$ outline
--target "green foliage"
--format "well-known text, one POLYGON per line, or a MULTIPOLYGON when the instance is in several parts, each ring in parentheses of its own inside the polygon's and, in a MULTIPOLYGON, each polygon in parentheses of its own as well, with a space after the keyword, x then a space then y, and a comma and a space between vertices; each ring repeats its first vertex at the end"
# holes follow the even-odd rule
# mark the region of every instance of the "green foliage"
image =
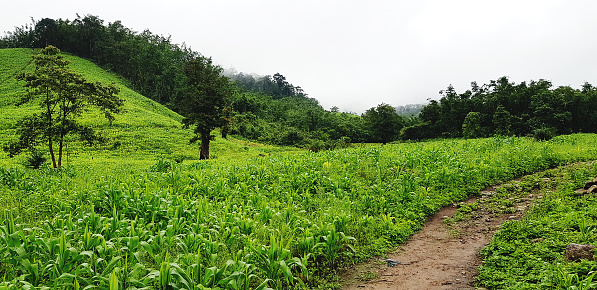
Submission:
POLYGON ((533 136, 535 140, 540 141, 545 141, 550 140, 554 137, 556 136, 556 129, 554 128, 540 128, 533 131, 533 136))
POLYGON ((11 157, 26 149, 34 151, 39 143, 46 143, 54 168, 62 167, 62 157, 67 135, 75 133, 79 134, 81 139, 87 143, 92 144, 102 140, 90 126, 82 125, 78 120, 84 112, 88 111, 91 106, 97 107, 111 123, 114 119, 112 114, 120 112, 120 108, 124 101, 117 96, 118 88, 87 81, 83 76, 74 72, 67 67, 69 62, 59 55, 60 50, 52 46, 48 46, 32 57, 35 64, 35 72, 22 74, 17 78, 25 81, 28 92, 22 96, 18 104, 24 104, 30 102, 37 102, 41 110, 18 121, 17 124, 18 140, 7 145, 4 149, 11 157), (59 153, 54 154, 56 146, 59 153))
MULTIPOLYGON (((193 51, 186 47, 171 43, 170 39, 153 34, 147 30, 140 33, 126 27, 119 21, 106 24, 98 16, 86 15, 71 21, 61 19, 55 20, 46 18, 35 22, 30 26, 18 27, 14 33, 10 33, 0 41, 0 47, 44 47, 49 43, 65 51, 91 60, 106 69, 119 74, 126 80, 126 84, 150 98, 187 116, 183 111, 186 106, 177 106, 184 97, 188 95, 188 86, 184 68, 190 59, 202 59, 199 53, 193 51)), ((228 74, 243 93, 229 103, 233 106, 235 111, 227 111, 224 115, 227 122, 220 126, 223 139, 229 133, 236 134, 246 139, 278 145, 288 145, 307 148, 309 144, 322 142, 325 148, 335 148, 334 144, 344 136, 355 142, 366 141, 360 118, 353 118, 346 113, 331 114, 320 107, 316 100, 308 98, 300 87, 290 84, 282 74, 277 73, 272 76, 255 77, 250 75, 232 73, 228 74), (301 138, 278 138, 278 132, 297 130, 301 138), (320 135, 310 134, 321 130, 330 136, 330 140, 318 139, 320 135)), ((154 110, 137 110, 129 112, 137 114, 138 119, 147 117, 148 123, 154 123, 154 110)), ((231 95, 234 90, 230 88, 226 91, 231 95)), ((210 139, 205 139, 202 144, 208 143, 210 139)), ((163 109, 153 104, 149 104, 158 109, 163 109)))
MULTIPOLYGON (((126 158, 129 166, 147 168, 155 162, 157 156, 162 156, 166 160, 170 160, 183 158, 184 162, 191 162, 198 159, 198 146, 187 143, 193 133, 182 128, 181 121, 183 117, 161 105, 140 95, 129 88, 122 79, 99 68, 91 62, 63 53, 64 58, 70 62, 69 68, 82 75, 91 82, 112 83, 120 89, 119 97, 125 100, 122 112, 111 125, 103 116, 101 111, 93 108, 88 112, 84 112, 79 119, 82 125, 91 127, 100 135, 106 139, 106 143, 90 147, 78 140, 77 135, 67 138, 69 146, 65 147, 63 166, 84 165, 93 166, 97 164, 104 166, 109 164, 116 166, 126 158)), ((0 66, 0 105, 3 112, 0 116, 0 146, 3 147, 18 138, 15 125, 15 120, 21 119, 37 111, 38 105, 31 103, 16 106, 22 95, 26 94, 26 89, 14 77, 25 72, 35 72, 32 60, 33 51, 29 49, 0 49, 0 60, 4 65, 0 66)), ((212 155, 222 158, 245 158, 277 152, 299 151, 291 148, 282 148, 229 138, 216 140, 211 142, 212 155)), ((5 154, 0 154, 0 165, 11 166, 16 163, 27 164, 28 153, 11 159, 7 158, 5 154)), ((48 158, 47 150, 38 150, 48 158)))
POLYGON ((580 261, 565 261, 563 256, 568 243, 597 244, 597 235, 594 229, 597 228, 595 198, 592 194, 580 196, 572 191, 597 175, 597 166, 593 163, 551 170, 543 174, 529 177, 522 181, 525 187, 538 189, 536 185, 543 183, 540 178, 549 177, 551 184, 538 188, 543 197, 526 215, 521 221, 512 221, 505 223, 495 235, 490 245, 483 249, 481 253, 484 259, 483 265, 479 269, 478 286, 495 289, 597 289, 594 279, 597 262, 584 260, 580 261))
POLYGON ((496 135, 507 136, 511 136, 511 115, 502 105, 498 105, 493 115, 492 121, 494 126, 494 132, 496 135))
POLYGON ((476 138, 481 137, 482 133, 481 134, 480 113, 478 112, 469 112, 465 118, 463 123, 462 126, 463 136, 466 138, 476 138))
POLYGON ((33 169, 39 169, 47 160, 42 152, 35 150, 34 150, 30 152, 30 156, 27 157, 26 162, 26 166, 33 169))
POLYGON ((235 82, 238 87, 244 91, 264 94, 273 97, 273 99, 279 99, 289 97, 306 97, 306 96, 301 87, 295 86, 288 82, 282 74, 277 73, 272 76, 270 75, 260 76, 252 74, 248 75, 234 71, 232 72, 224 72, 231 80, 235 82))
POLYGON ((190 140, 191 144, 201 139, 200 152, 200 159, 209 159, 209 143, 214 137, 211 133, 215 128, 226 127, 229 121, 227 118, 227 107, 230 93, 229 79, 221 74, 222 69, 219 66, 213 65, 210 58, 198 57, 188 61, 184 67, 184 71, 187 78, 187 88, 183 95, 176 100, 176 105, 181 113, 185 117, 182 121, 185 127, 194 126, 194 130, 195 136, 190 140))
MULTIPOLYGON (((223 289, 316 288, 340 268, 373 255, 380 255, 401 243, 418 230, 428 217, 443 206, 466 198, 488 185, 560 164, 597 158, 595 135, 582 134, 556 137, 545 143, 523 138, 494 138, 364 146, 317 153, 305 152, 293 155, 274 154, 259 158, 226 158, 198 162, 176 163, 166 158, 149 160, 144 167, 127 165, 138 161, 122 157, 119 164, 98 163, 91 167, 80 166, 58 170, 0 169, 0 275, 6 279, 3 285, 19 288, 28 286, 58 288, 70 287, 131 288, 205 289, 218 287, 223 289)), ((584 224, 574 215, 569 216, 569 225, 579 237, 590 241, 596 231, 590 214, 584 214, 584 224)), ((534 236, 539 226, 520 228, 529 236, 534 236)), ((588 171, 568 174, 580 179, 595 173, 588 171)), ((548 208, 558 207, 558 199, 553 199, 542 207, 548 208)))
MULTIPOLYGON (((432 100, 429 104, 423 108, 419 116, 422 123, 427 125, 418 127, 426 132, 418 134, 430 138, 464 136, 464 122, 470 112, 479 112, 478 121, 482 135, 524 136, 533 134, 535 130, 540 130, 544 128, 551 128, 555 130, 554 134, 567 134, 575 132, 596 132, 597 124, 594 114, 588 109, 597 105, 597 96, 595 88, 590 84, 586 83, 579 89, 574 89, 568 86, 553 88, 551 82, 544 80, 525 82, 517 84, 510 82, 506 76, 480 86, 473 82, 470 89, 458 94, 452 86, 441 92, 441 97, 439 101, 432 100)), ((410 138, 414 134, 406 134, 405 138, 410 138)))
POLYGON ((301 147, 316 151, 325 150, 346 146, 351 142, 363 142, 369 140, 362 118, 354 114, 325 111, 316 100, 304 97, 289 97, 278 99, 265 95, 246 92, 234 94, 232 101, 232 109, 230 133, 252 140, 270 144, 301 147))
POLYGON ((80 57, 91 60, 101 66, 122 76, 128 80, 129 85, 149 98, 163 104, 171 103, 171 97, 177 92, 183 74, 182 70, 185 60, 190 59, 198 55, 187 47, 171 43, 170 38, 154 34, 147 30, 138 32, 126 27, 119 21, 106 24, 98 16, 88 15, 80 16, 73 20, 44 18, 38 21, 34 20, 31 25, 16 27, 14 32, 8 34, 0 39, 0 48, 41 48, 52 45, 80 57))
POLYGON ((396 140, 400 131, 403 126, 403 121, 401 116, 397 114, 396 110, 388 104, 381 104, 374 108, 371 108, 362 115, 366 128, 371 132, 371 138, 376 142, 380 142, 384 144, 396 140))

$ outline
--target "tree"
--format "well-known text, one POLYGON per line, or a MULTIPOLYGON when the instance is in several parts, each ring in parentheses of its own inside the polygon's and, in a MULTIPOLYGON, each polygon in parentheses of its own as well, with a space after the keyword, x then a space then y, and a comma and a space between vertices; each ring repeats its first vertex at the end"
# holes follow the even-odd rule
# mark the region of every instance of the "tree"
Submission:
POLYGON ((392 141, 396 140, 399 133, 403 125, 403 121, 401 116, 399 116, 393 107, 387 104, 382 103, 376 107, 368 109, 362 116, 366 127, 371 132, 373 141, 385 144, 392 141))
POLYGON ((496 135, 507 136, 511 135, 510 126, 511 128, 511 114, 500 104, 496 109, 493 115, 492 121, 494 126, 494 131, 496 135))
POLYGON ((34 47, 46 47, 49 45, 55 45, 56 40, 57 36, 57 25, 55 20, 49 18, 45 18, 36 23, 34 33, 34 47))
POLYGON ((70 70, 68 66, 69 62, 60 55, 60 50, 53 46, 48 46, 39 53, 33 56, 36 71, 19 75, 18 79, 26 82, 27 93, 21 97, 19 105, 37 101, 42 111, 19 120, 17 124, 19 136, 18 140, 8 144, 4 149, 12 157, 26 150, 35 151, 35 147, 40 143, 45 142, 48 148, 54 169, 62 166, 62 153, 66 142, 65 137, 70 134, 75 133, 79 134, 80 139, 91 145, 103 139, 91 127, 80 124, 77 120, 83 112, 88 111, 90 107, 97 107, 111 123, 114 119, 113 114, 120 112, 123 102, 117 95, 119 91, 116 87, 87 81, 83 76, 70 70), (55 152, 56 145, 58 150, 57 159, 55 152))
POLYGON ((478 112, 469 112, 466 116, 462 125, 463 136, 466 138, 477 138, 481 136, 481 125, 480 120, 481 122, 480 113, 478 112))
POLYGON ((201 139, 200 148, 200 159, 209 159, 209 143, 214 137, 211 133, 214 129, 228 125, 227 111, 232 87, 228 78, 222 75, 222 68, 213 64, 211 58, 207 58, 199 56, 188 61, 184 66, 184 70, 187 80, 187 86, 183 93, 178 98, 177 105, 181 113, 184 117, 183 121, 183 125, 187 128, 194 124, 195 128, 194 130, 195 136, 190 140, 191 144, 201 139))

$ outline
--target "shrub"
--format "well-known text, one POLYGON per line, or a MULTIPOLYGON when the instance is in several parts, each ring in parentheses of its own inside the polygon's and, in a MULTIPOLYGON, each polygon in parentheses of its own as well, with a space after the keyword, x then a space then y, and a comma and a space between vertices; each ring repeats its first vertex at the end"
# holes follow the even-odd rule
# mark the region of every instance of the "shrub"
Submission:
POLYGON ((555 128, 547 127, 542 127, 544 128, 537 129, 533 131, 533 136, 535 140, 540 141, 546 141, 551 139, 556 136, 556 130, 555 128))
POLYGON ((47 159, 43 156, 43 153, 36 150, 32 150, 30 154, 27 158, 25 162, 25 166, 34 169, 38 169, 45 163, 47 159))

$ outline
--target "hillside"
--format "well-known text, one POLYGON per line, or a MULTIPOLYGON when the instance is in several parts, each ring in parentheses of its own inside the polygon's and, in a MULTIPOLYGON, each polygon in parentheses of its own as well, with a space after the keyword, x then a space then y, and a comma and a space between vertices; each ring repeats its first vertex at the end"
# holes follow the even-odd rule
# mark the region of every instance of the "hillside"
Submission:
MULTIPOLYGON (((71 143, 68 153, 70 163, 83 164, 100 162, 119 163, 119 156, 126 156, 128 161, 145 166, 159 158, 183 158, 187 160, 198 159, 198 149, 196 144, 190 145, 188 141, 192 135, 191 131, 182 129, 181 123, 182 117, 164 106, 139 94, 128 87, 126 81, 116 75, 101 69, 91 62, 75 56, 65 54, 65 58, 69 60, 71 69, 84 75, 88 80, 114 84, 120 88, 120 96, 125 100, 124 113, 116 116, 116 119, 111 126, 98 112, 91 111, 83 116, 83 122, 91 125, 100 130, 103 135, 109 139, 108 143, 95 148, 86 148, 75 142, 71 143)), ((20 95, 26 92, 23 84, 14 79, 17 74, 34 69, 31 60, 33 51, 29 49, 0 49, 0 142, 2 146, 15 137, 15 124, 17 120, 37 110, 37 104, 15 105, 20 95)), ((217 138, 212 144, 212 152, 215 157, 234 157, 239 155, 256 156, 261 153, 269 153, 273 151, 288 150, 254 144, 246 144, 242 141, 217 138)), ((20 156, 12 161, 3 152, 0 156, 0 164, 9 164, 20 163, 24 157, 20 156)))

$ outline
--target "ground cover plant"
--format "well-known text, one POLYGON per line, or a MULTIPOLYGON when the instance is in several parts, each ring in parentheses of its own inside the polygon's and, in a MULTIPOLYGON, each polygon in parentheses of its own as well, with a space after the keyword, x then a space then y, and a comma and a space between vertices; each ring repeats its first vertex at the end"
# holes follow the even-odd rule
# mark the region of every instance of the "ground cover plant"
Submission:
POLYGON ((120 163, 88 166, 77 164, 61 170, 31 170, 18 167, 3 167, 0 171, 0 267, 1 287, 10 289, 25 288, 177 289, 334 288, 334 271, 373 255, 382 255, 420 229, 428 216, 444 206, 463 199, 492 184, 567 163, 595 159, 597 155, 597 136, 592 134, 557 136, 550 141, 538 142, 528 138, 495 138, 363 146, 324 152, 266 156, 246 159, 221 159, 179 164, 169 159, 154 159, 154 164, 143 168, 126 166, 127 158, 120 159, 120 163))
POLYGON ((553 169, 524 179, 516 186, 502 188, 502 194, 511 196, 521 192, 543 196, 521 221, 510 221, 502 225, 501 229, 496 233, 491 244, 482 251, 484 261, 479 270, 478 284, 489 289, 597 289, 597 281, 594 277, 597 270, 597 262, 585 260, 577 261, 565 261, 564 256, 566 246, 571 243, 586 244, 593 244, 597 243, 596 198, 595 194, 584 194, 575 192, 575 189, 582 188, 587 181, 593 180, 597 173, 597 163, 587 163, 574 168, 553 169))

